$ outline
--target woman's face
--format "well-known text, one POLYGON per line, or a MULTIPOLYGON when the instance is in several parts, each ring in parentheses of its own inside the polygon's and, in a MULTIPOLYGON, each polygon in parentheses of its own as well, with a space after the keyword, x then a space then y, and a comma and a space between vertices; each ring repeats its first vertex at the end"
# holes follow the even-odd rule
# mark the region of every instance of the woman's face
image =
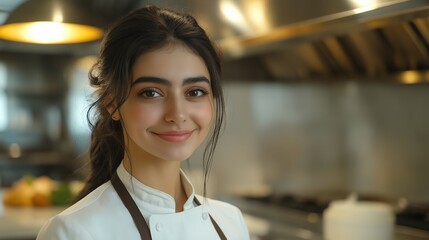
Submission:
POLYGON ((213 97, 208 70, 202 58, 194 53, 185 45, 181 43, 173 43, 156 50, 144 53, 137 58, 132 70, 132 77, 133 81, 129 97, 119 109, 124 130, 126 147, 132 158, 137 160, 148 159, 160 159, 170 161, 179 161, 187 159, 204 140, 210 129, 214 111, 213 97))

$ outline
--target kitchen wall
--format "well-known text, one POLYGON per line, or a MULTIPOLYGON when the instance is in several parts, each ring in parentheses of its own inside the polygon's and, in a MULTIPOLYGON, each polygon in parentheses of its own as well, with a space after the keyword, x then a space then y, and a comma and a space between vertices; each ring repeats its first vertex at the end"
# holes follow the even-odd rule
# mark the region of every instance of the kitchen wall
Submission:
MULTIPOLYGON (((429 191, 427 187, 429 180, 429 153, 426 149, 429 145, 429 113, 426 106, 429 101, 429 85, 405 85, 381 83, 364 83, 356 81, 347 82, 286 84, 280 83, 226 83, 227 113, 226 128, 218 147, 212 172, 209 192, 213 195, 236 193, 252 194, 270 191, 277 193, 312 194, 331 194, 352 192, 384 198, 407 198, 411 201, 429 203, 429 191)), ((191 169, 198 169, 198 162, 201 156, 201 151, 191 159, 191 169)), ((191 171, 193 175, 201 179, 201 175, 191 171)))
POLYGON ((67 129, 65 98, 68 88, 67 84, 68 70, 65 66, 69 66, 70 57, 65 55, 41 54, 34 54, 0 51, 0 162, 0 186, 8 186, 18 178, 26 174, 37 175, 48 174, 57 177, 62 176, 63 166, 67 165, 72 147, 67 129))
MULTIPOLYGON (((225 91, 227 116, 225 128, 216 152, 209 187, 209 195, 216 196, 234 193, 248 194, 279 193, 310 194, 356 192, 391 198, 407 197, 412 201, 429 203, 429 192, 426 184, 429 180, 429 130, 427 126, 429 115, 426 105, 429 100, 429 84, 404 85, 389 83, 365 83, 361 81, 289 83, 263 81, 245 82, 225 79, 225 91)), ((5 186, 18 176, 28 173, 40 174, 47 173, 68 178, 75 177, 84 178, 87 168, 85 163, 89 132, 85 117, 92 89, 88 86, 87 73, 94 59, 90 57, 74 60, 66 56, 55 58, 49 55, 26 55, 1 53, 0 58, 7 81, 0 84, 3 100, 0 110, 3 117, 1 121, 0 142, 2 147, 0 162, 0 178, 5 186), (26 135, 22 147, 34 137, 43 146, 51 147, 42 151, 34 150, 29 154, 14 158, 10 156, 10 147, 14 139, 26 135), (39 166, 35 172, 33 166, 39 166)), ((194 180, 197 189, 202 190, 201 156, 203 149, 199 149, 184 166, 194 180)))

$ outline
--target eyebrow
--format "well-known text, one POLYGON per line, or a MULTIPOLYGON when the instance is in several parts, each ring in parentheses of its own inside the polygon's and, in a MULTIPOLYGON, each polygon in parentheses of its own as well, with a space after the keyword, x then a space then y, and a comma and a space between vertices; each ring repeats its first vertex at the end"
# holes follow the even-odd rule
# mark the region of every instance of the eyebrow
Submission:
MULTIPOLYGON (((141 83, 152 83, 170 86, 172 85, 170 81, 166 79, 157 77, 149 76, 144 76, 136 79, 132 84, 133 85, 141 83)), ((203 76, 197 76, 199 77, 195 77, 185 78, 182 83, 182 86, 196 83, 201 82, 205 82, 208 84, 210 84, 210 82, 207 77, 203 76)))

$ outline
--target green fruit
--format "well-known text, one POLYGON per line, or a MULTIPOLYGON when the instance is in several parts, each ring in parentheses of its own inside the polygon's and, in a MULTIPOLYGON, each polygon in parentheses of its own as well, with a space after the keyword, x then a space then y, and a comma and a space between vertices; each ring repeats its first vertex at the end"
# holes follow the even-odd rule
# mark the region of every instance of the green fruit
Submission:
POLYGON ((70 205, 73 199, 73 195, 69 184, 67 183, 61 183, 52 191, 51 196, 51 201, 53 204, 54 205, 59 206, 63 206, 70 205))
POLYGON ((27 184, 32 185, 34 182, 36 178, 33 176, 31 175, 27 175, 23 177, 24 180, 27 184))

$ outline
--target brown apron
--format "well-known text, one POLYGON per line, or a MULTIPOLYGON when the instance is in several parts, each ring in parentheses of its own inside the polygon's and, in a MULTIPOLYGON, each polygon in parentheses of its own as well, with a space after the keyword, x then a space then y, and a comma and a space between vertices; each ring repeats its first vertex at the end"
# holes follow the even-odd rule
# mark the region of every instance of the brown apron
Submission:
MULTIPOLYGON (((149 228, 144 218, 130 194, 127 190, 115 171, 111 179, 111 183, 118 194, 123 203, 128 210, 133 219, 136 226, 140 234, 142 240, 150 240, 152 239, 149 228)), ((222 231, 211 215, 209 215, 212 223, 219 236, 223 240, 227 239, 222 231)), ((194 201, 197 206, 200 206, 201 204, 198 199, 194 196, 194 201)))

